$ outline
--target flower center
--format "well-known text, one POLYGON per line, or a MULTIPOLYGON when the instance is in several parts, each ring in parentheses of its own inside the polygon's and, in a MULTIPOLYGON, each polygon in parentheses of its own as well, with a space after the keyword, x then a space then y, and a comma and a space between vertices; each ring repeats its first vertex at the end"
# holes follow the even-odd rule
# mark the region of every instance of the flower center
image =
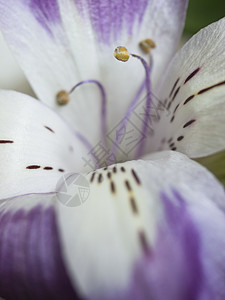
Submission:
MULTIPOLYGON (((117 162, 116 155, 123 136, 122 132, 126 131, 127 124, 138 102, 143 91, 146 90, 146 94, 145 109, 144 117, 141 122, 141 128, 139 133, 140 137, 146 137, 139 140, 141 141, 135 146, 135 151, 134 158, 140 157, 144 152, 146 140, 149 118, 150 118, 151 102, 152 102, 151 95, 151 83, 150 76, 152 68, 152 61, 151 50, 156 47, 155 43, 150 39, 146 39, 138 43, 140 47, 145 54, 149 54, 150 58, 150 63, 147 63, 143 57, 136 54, 130 53, 128 51, 124 46, 119 46, 115 49, 114 54, 115 58, 120 61, 127 62, 131 56, 132 57, 139 60, 144 68, 145 72, 145 79, 134 98, 130 103, 126 111, 115 136, 114 141, 111 147, 107 144, 107 134, 106 111, 106 107, 107 103, 105 90, 102 84, 98 81, 94 79, 90 79, 78 82, 69 92, 63 90, 57 93, 56 97, 56 101, 59 105, 63 105, 68 104, 70 99, 70 95, 80 86, 84 84, 94 84, 98 87, 101 94, 101 141, 109 154, 110 151, 110 161, 104 164, 107 165, 117 162), (113 161, 112 161, 111 157, 114 157, 113 161)), ((105 165, 97 158, 96 165, 97 167, 105 165)), ((81 137, 81 141, 83 140, 88 141, 85 137, 81 137)), ((90 151, 90 147, 87 149, 90 151)), ((96 157, 98 156, 96 153, 96 157)))

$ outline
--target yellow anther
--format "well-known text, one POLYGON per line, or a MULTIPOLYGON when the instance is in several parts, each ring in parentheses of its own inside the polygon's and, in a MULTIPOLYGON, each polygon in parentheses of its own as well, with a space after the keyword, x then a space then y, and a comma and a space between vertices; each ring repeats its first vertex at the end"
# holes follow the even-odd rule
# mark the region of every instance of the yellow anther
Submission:
POLYGON ((115 49, 114 54, 115 58, 119 60, 120 61, 124 62, 128 61, 128 60, 130 56, 128 51, 125 47, 119 46, 115 49))
POLYGON ((69 97, 69 93, 67 91, 63 90, 61 90, 61 91, 57 93, 56 98, 57 103, 60 105, 64 105, 68 103, 70 99, 69 97))
POLYGON ((146 40, 142 40, 139 44, 140 48, 146 53, 148 53, 152 50, 150 49, 154 49, 156 46, 155 42, 153 40, 149 39, 144 39, 146 40))

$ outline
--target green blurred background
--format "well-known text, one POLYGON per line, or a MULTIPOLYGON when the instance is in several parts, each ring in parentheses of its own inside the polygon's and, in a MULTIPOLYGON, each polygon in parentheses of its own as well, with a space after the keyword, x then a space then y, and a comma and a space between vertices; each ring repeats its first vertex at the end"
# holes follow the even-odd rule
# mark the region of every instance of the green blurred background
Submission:
POLYGON ((225 0, 189 0, 189 5, 188 9, 186 22, 185 27, 185 34, 189 36, 190 35, 192 35, 198 31, 199 31, 199 29, 204 27, 213 22, 216 21, 225 16, 225 0))

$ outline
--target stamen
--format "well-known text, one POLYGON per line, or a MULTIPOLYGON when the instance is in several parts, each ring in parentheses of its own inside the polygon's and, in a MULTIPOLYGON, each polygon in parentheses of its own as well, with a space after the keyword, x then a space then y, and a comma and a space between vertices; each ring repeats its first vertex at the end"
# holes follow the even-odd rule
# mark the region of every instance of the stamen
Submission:
POLYGON ((124 62, 128 61, 128 60, 130 56, 128 51, 125 47, 119 46, 114 50, 114 55, 116 59, 118 59, 120 61, 124 62))
MULTIPOLYGON (((126 127, 126 125, 133 111, 136 106, 145 87, 145 82, 143 82, 137 92, 135 96, 129 105, 126 111, 125 115, 117 132, 114 143, 113 142, 112 152, 112 156, 114 157, 116 156, 116 152, 120 141, 122 137, 122 133, 123 133, 126 127)), ((152 58, 151 54, 150 56, 149 67, 149 72, 151 72, 152 58)), ((151 92, 151 93, 157 100, 157 96, 155 95, 151 92)))
POLYGON ((60 105, 64 105, 68 103, 70 99, 69 95, 78 87, 81 85, 88 83, 93 83, 97 85, 101 93, 101 130, 102 140, 105 147, 106 145, 106 94, 103 86, 99 81, 90 79, 91 80, 85 80, 78 83, 68 92, 64 90, 61 91, 57 93, 56 98, 57 103, 60 105))
POLYGON ((140 60, 145 70, 146 75, 145 82, 147 95, 146 96, 146 107, 145 116, 143 122, 142 130, 142 135, 144 138, 144 140, 143 138, 138 146, 138 147, 136 155, 138 157, 142 155, 143 154, 144 144, 146 140, 146 136, 148 124, 148 122, 150 115, 151 96, 151 87, 150 74, 152 67, 153 64, 151 62, 150 69, 147 63, 142 57, 135 54, 131 54, 131 56, 140 60))
POLYGON ((61 91, 59 91, 56 96, 56 100, 59 105, 64 105, 68 103, 70 99, 69 97, 69 93, 67 91, 63 90, 61 91))
MULTIPOLYGON (((129 59, 125 60, 124 60, 122 55, 123 51, 129 55, 140 60, 145 70, 146 75, 145 82, 146 89, 147 93, 146 98, 146 106, 145 117, 143 121, 142 132, 142 136, 146 137, 147 128, 148 120, 150 116, 151 95, 151 89, 150 74, 152 67, 152 60, 151 58, 150 68, 147 63, 142 57, 135 54, 129 54, 127 49, 124 47, 118 46, 115 50, 114 54, 117 59, 122 61, 126 61, 129 59), (123 50, 120 52, 121 48, 123 50)), ((138 146, 138 149, 136 155, 138 158, 143 153, 145 138, 143 138, 138 146)), ((128 114, 132 113, 133 106, 133 102, 136 103, 137 100, 141 93, 142 89, 142 86, 138 92, 137 96, 132 103, 132 106, 129 106, 128 114)), ((112 151, 114 152, 116 151, 116 147, 119 143, 118 138, 119 135, 117 135, 115 143, 114 143, 112 151)), ((124 128, 124 124, 127 124, 125 118, 120 129, 124 128)))
POLYGON ((101 93, 101 130, 102 140, 105 147, 107 143, 106 140, 106 132, 107 128, 106 121, 106 95, 105 90, 103 86, 99 81, 90 79, 91 80, 85 80, 78 83, 70 90, 69 94, 71 94, 75 89, 81 85, 88 83, 92 83, 97 85, 101 93))
POLYGON ((144 39, 146 40, 142 40, 139 44, 139 45, 143 52, 148 53, 146 54, 150 53, 151 49, 154 49, 156 46, 155 42, 153 40, 149 39, 144 39))

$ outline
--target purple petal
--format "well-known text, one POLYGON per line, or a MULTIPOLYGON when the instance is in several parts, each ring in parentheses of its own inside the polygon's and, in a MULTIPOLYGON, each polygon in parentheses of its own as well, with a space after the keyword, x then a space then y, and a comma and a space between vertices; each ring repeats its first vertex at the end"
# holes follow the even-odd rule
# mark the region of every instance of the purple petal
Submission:
POLYGON ((51 33, 50 26, 51 22, 53 24, 57 23, 61 21, 59 9, 58 4, 56 0, 47 0, 49 1, 41 0, 32 0, 29 2, 29 6, 32 12, 36 19, 43 27, 44 28, 51 33))
MULTIPOLYGON (((128 288, 123 291, 118 291, 108 297, 109 300, 120 299, 127 299, 134 300, 138 299, 177 300, 199 300, 224 299, 225 291, 224 281, 225 271, 223 257, 224 247, 218 247, 222 244, 224 246, 224 240, 220 241, 217 236, 214 242, 217 251, 212 254, 205 257, 205 253, 209 253, 207 248, 205 252, 205 237, 203 232, 207 231, 206 237, 212 241, 212 237, 216 234, 213 228, 214 224, 207 227, 210 222, 206 214, 204 219, 206 227, 202 222, 201 217, 197 222, 191 212, 191 209, 187 202, 176 190, 170 196, 165 193, 161 193, 161 198, 164 209, 164 217, 159 224, 156 242, 151 251, 151 255, 147 255, 140 260, 135 266, 128 288), (218 258, 215 264, 215 257, 219 257, 218 258), (198 225, 200 220, 201 227, 198 225)), ((218 207, 214 207, 218 215, 223 212, 218 207)), ((218 221, 217 226, 217 232, 221 231, 221 227, 218 221)), ((208 209, 202 206, 201 209, 208 209)))
POLYGON ((156 244, 150 257, 145 257, 137 265, 133 274, 133 278, 129 293, 129 299, 158 299, 162 300, 166 298, 168 300, 183 300, 198 299, 198 294, 202 284, 202 270, 200 252, 200 239, 198 231, 188 212, 184 202, 179 195, 174 195, 178 203, 174 203, 174 199, 170 199, 164 192, 161 196, 165 211, 166 224, 160 224, 156 244))
POLYGON ((0 234, 0 296, 11 299, 79 299, 73 288, 63 263, 59 241, 58 231, 55 218, 55 212, 53 207, 45 207, 38 205, 27 212, 23 209, 7 211, 0 214, 0 225, 1 229, 0 234))
POLYGON ((116 40, 119 37, 123 28, 122 23, 124 21, 126 25, 127 34, 132 35, 133 27, 136 21, 141 23, 147 6, 148 4, 148 0, 139 0, 135 1, 129 0, 113 0, 115 1, 107 0, 101 0, 97 1, 95 0, 91 0, 87 5, 87 2, 80 0, 76 0, 75 2, 77 6, 80 11, 88 10, 92 25, 95 30, 98 34, 98 38, 105 43, 109 43, 111 33, 116 40))
MULTIPOLYGON (((168 229, 161 229, 161 237, 159 234, 158 248, 162 255, 168 259, 168 266, 166 269, 168 277, 171 276, 168 283, 167 289, 171 289, 171 292, 175 294, 173 299, 197 299, 199 291, 201 287, 203 276, 203 272, 201 262, 201 239, 197 228, 187 209, 184 199, 176 192, 174 192, 174 199, 171 199, 168 195, 163 193, 161 197, 163 202, 166 216, 166 220, 168 224, 168 229), (171 248, 167 242, 170 240, 165 241, 168 235, 171 235, 173 244, 171 248), (167 253, 168 249, 171 249, 171 255, 174 259, 170 260, 167 253), (182 277, 178 277, 179 273, 182 277), (174 286, 175 290, 172 290, 174 286)), ((158 292, 163 295, 163 291, 159 287, 158 292)), ((164 279, 166 281, 166 275, 164 279)))

